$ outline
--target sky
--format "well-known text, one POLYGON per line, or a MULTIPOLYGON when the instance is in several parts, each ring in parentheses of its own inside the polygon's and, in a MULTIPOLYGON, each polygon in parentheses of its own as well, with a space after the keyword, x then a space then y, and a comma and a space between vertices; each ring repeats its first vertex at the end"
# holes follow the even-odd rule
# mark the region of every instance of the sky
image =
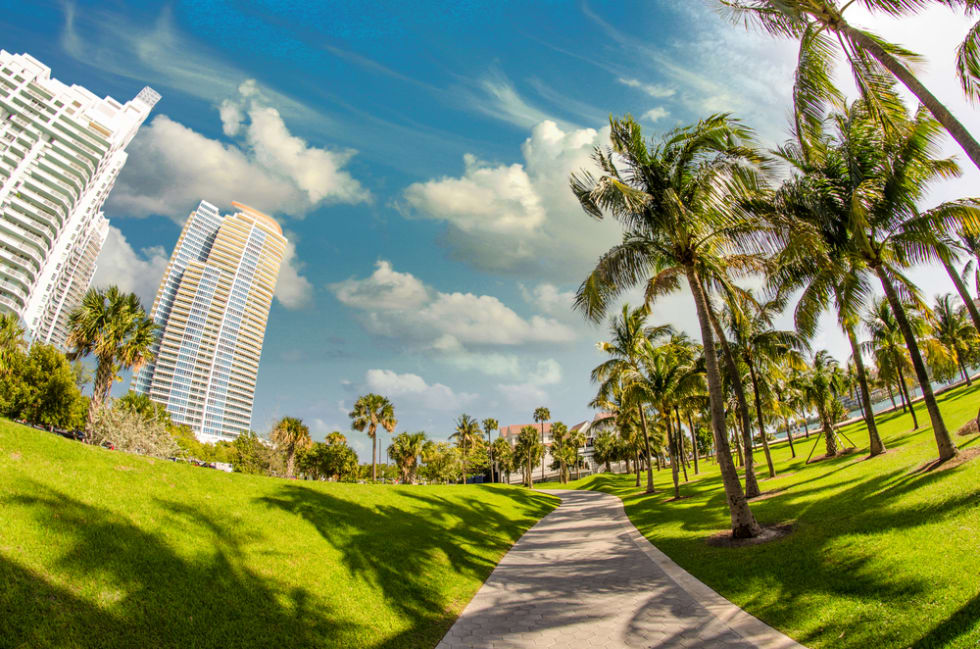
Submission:
MULTIPOLYGON (((731 112, 756 130, 764 147, 787 139, 796 45, 728 23, 713 0, 528 1, 434 0, 427 2, 140 2, 0 2, 0 48, 29 53, 51 67, 55 77, 125 102, 148 84, 163 96, 129 148, 129 159, 104 209, 112 224, 94 282, 135 291, 149 307, 184 220, 202 198, 230 212, 232 200, 248 204, 277 218, 290 241, 267 328, 254 406, 253 428, 265 435, 283 415, 301 417, 317 440, 332 430, 349 431, 349 412, 357 395, 377 391, 393 400, 400 431, 425 430, 432 438, 446 438, 459 414, 497 418, 501 424, 530 423, 534 407, 548 406, 554 418, 570 424, 592 417, 589 372, 602 359, 595 347, 607 328, 586 323, 569 305, 574 290, 619 234, 616 224, 587 218, 568 191, 569 173, 591 166, 592 147, 607 144, 609 117, 631 113, 651 136, 716 112, 731 112)), ((973 132, 980 132, 978 110, 964 99, 953 74, 953 51, 972 21, 942 7, 899 21, 867 15, 856 5, 848 17, 926 56, 917 73, 973 132)), ((652 318, 698 335, 692 302, 686 289, 655 304, 652 318)), ((959 155, 965 174, 934 189, 926 203, 976 195, 980 175, 951 141, 946 154, 959 155)), ((828 315, 813 344, 846 359, 848 346, 828 315)), ((929 296, 954 290, 941 269, 919 268, 912 275, 929 296)), ((349 439, 363 459, 371 455, 367 437, 351 432, 349 439)))

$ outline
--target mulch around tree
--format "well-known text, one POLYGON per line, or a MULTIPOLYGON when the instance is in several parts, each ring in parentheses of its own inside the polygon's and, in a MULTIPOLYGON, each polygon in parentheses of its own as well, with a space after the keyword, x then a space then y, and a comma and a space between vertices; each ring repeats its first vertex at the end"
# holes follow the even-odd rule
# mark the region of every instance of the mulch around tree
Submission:
POLYGON ((764 527, 762 533, 756 537, 744 539, 737 539, 733 537, 730 530, 717 533, 711 536, 706 539, 707 544, 714 547, 738 548, 757 545, 777 540, 789 535, 794 529, 794 522, 783 523, 783 524, 768 526, 764 527))
POLYGON ((972 460, 980 456, 980 446, 973 448, 960 450, 958 454, 949 460, 942 460, 938 459, 925 463, 913 471, 912 474, 919 474, 945 470, 954 468, 972 460))

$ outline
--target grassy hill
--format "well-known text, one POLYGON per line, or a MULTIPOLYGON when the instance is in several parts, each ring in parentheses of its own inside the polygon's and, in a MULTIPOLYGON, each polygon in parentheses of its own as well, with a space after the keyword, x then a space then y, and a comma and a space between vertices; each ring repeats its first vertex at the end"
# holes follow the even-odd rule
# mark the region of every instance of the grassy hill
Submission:
MULTIPOLYGON (((980 458, 940 471, 922 471, 922 466, 938 456, 928 416, 920 402, 917 412, 922 429, 912 432, 911 415, 898 413, 878 417, 879 429, 889 450, 884 456, 866 460, 868 439, 864 424, 851 424, 842 431, 861 447, 853 454, 805 465, 804 461, 815 439, 797 440, 795 460, 785 442, 773 446, 777 477, 769 480, 761 448, 754 455, 764 499, 751 504, 762 525, 793 523, 794 531, 783 539, 752 547, 732 548, 710 546, 705 540, 730 525, 716 463, 701 463, 702 474, 681 487, 682 501, 667 502, 674 493, 669 469, 656 474, 655 484, 660 493, 648 497, 635 488, 632 476, 600 474, 566 486, 571 488, 603 490, 621 496, 631 520, 648 539, 696 576, 735 603, 810 647, 890 648, 975 647, 980 643, 980 458)), ((947 423, 953 432, 976 415, 980 402, 980 384, 958 388, 938 398, 947 423)), ((980 437, 953 436, 963 450, 980 448, 980 437)), ((820 441, 815 456, 824 452, 820 441)))
POLYGON ((553 497, 504 486, 402 487, 300 482, 219 472, 90 447, 0 419, 0 647, 372 647, 381 648, 434 647, 505 552, 523 532, 558 503, 553 497))

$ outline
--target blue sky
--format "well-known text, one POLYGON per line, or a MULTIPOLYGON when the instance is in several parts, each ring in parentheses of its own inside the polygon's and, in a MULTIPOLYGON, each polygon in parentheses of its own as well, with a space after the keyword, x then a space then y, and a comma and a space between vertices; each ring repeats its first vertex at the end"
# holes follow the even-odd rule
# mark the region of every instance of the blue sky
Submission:
MULTIPOLYGON (((293 245, 270 316, 252 426, 266 433, 276 418, 288 414, 307 420, 317 438, 334 429, 348 430, 348 411, 357 395, 374 390, 392 397, 402 430, 425 430, 437 438, 450 433, 456 415, 495 416, 503 424, 527 422, 535 406, 547 405, 555 418, 572 423, 591 417, 588 372, 600 359, 593 346, 605 333, 569 310, 568 298, 598 256, 617 236, 615 226, 593 223, 577 208, 567 189, 568 172, 587 166, 592 145, 603 144, 608 116, 632 112, 653 134, 717 111, 734 111, 770 145, 785 138, 794 46, 728 25, 709 0, 590 2, 460 1, 371 3, 321 2, 31 3, 0 1, 1 48, 34 55, 52 68, 55 77, 125 101, 148 84, 164 95, 130 148, 130 158, 105 208, 113 228, 100 262, 97 283, 115 282, 142 295, 148 306, 185 216, 201 198, 225 207, 237 199, 276 216, 293 245)), ((925 53, 931 61, 922 74, 968 125, 978 127, 976 111, 962 100, 953 81, 950 54, 969 22, 938 9, 912 22, 894 23, 857 16, 882 32, 925 53)), ((680 293, 655 307, 655 317, 696 333, 688 295, 680 293)), ((936 192, 936 199, 968 195, 978 176, 974 171, 936 192)), ((926 268, 916 274, 930 294, 951 291, 941 274, 926 268)), ((817 343, 843 356, 844 345, 829 320, 817 343)), ((355 433, 350 438, 365 458, 370 446, 355 433)))

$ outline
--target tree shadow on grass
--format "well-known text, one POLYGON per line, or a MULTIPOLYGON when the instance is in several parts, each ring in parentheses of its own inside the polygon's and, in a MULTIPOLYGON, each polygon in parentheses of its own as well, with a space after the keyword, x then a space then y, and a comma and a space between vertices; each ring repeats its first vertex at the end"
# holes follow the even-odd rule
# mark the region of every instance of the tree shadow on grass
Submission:
POLYGON ((81 502, 65 494, 36 483, 27 488, 34 495, 14 497, 7 504, 33 509, 38 523, 49 530, 58 555, 53 565, 68 587, 52 583, 51 579, 0 555, 0 646, 20 647, 47 646, 87 648, 176 647, 298 647, 333 646, 341 640, 356 638, 358 630, 332 616, 325 603, 304 588, 291 587, 254 573, 244 564, 240 544, 242 540, 217 521, 183 504, 162 503, 187 525, 203 527, 210 535, 214 550, 190 558, 176 554, 170 545, 113 512, 81 502))
MULTIPOLYGON (((328 544, 340 552, 342 561, 353 576, 383 591, 386 601, 411 627, 376 646, 383 649, 398 647, 433 647, 453 623, 466 602, 451 598, 451 590, 438 580, 458 581, 457 574, 471 583, 481 584, 493 570, 497 560, 526 529, 550 509, 548 496, 519 491, 509 494, 523 516, 509 517, 478 498, 446 498, 436 493, 409 487, 398 489, 398 496, 415 502, 419 506, 415 510, 383 504, 367 505, 336 497, 326 492, 294 485, 283 485, 275 495, 258 499, 262 503, 302 517, 313 525, 328 544)), ((480 488, 472 487, 475 495, 480 488)))

